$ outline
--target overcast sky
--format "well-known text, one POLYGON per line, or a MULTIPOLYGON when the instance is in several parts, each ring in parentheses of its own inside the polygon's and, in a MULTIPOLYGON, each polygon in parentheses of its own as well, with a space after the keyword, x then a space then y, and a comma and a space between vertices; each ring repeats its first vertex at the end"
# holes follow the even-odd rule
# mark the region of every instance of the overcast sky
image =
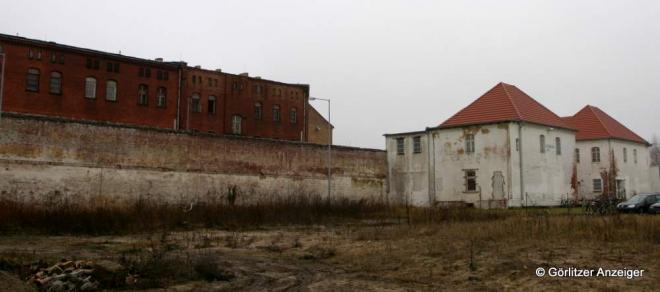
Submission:
MULTIPOLYGON (((338 144, 384 149, 384 133, 420 130, 440 123, 501 81, 515 85, 561 116, 572 115, 588 103, 599 107, 646 139, 660 132, 660 1, 650 1, 312 1, 191 1, 33 1, 4 2, 0 11, 0 32, 47 40, 150 59, 160 57, 233 73, 247 72, 277 81, 311 84, 311 96, 332 99, 332 122, 336 127, 335 140, 338 144)), ((312 102, 321 113, 327 112, 325 103, 312 102)))

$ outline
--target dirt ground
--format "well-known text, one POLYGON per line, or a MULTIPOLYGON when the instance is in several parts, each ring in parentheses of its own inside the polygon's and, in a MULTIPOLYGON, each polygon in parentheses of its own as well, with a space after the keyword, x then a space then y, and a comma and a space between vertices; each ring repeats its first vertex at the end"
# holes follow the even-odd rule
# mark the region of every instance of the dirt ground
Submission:
MULTIPOLYGON (((258 230, 232 231, 203 229, 173 232, 162 232, 125 236, 59 236, 13 235, 0 237, 0 257, 23 263, 40 260, 51 263, 63 259, 107 260, 122 263, 143 261, 158 253, 162 263, 155 264, 186 272, 195 258, 209 258, 227 278, 211 280, 197 279, 167 272, 150 291, 360 291, 513 290, 532 291, 536 290, 655 291, 660 287, 660 235, 629 236, 615 232, 609 235, 590 235, 587 228, 564 231, 563 223, 554 224, 556 220, 583 227, 589 224, 605 224, 606 228, 626 228, 625 232, 657 232, 660 216, 646 216, 641 223, 635 219, 624 219, 619 227, 599 218, 588 219, 560 218, 554 216, 544 219, 507 219, 476 222, 460 222, 408 225, 404 222, 360 222, 322 226, 296 226, 263 228, 258 230), (643 276, 633 279, 615 277, 567 278, 535 276, 535 270, 540 267, 631 269, 645 269, 643 276)), ((144 275, 133 271, 139 283, 144 275)), ((119 289, 132 290, 138 287, 127 285, 119 289)))

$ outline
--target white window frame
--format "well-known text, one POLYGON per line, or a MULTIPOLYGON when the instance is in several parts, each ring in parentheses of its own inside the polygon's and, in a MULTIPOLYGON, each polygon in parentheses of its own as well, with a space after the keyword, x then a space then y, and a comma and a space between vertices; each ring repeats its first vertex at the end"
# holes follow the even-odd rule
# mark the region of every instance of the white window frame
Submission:
POLYGON ((97 83, 96 78, 92 77, 86 77, 85 80, 85 98, 94 99, 96 98, 96 91, 97 83))

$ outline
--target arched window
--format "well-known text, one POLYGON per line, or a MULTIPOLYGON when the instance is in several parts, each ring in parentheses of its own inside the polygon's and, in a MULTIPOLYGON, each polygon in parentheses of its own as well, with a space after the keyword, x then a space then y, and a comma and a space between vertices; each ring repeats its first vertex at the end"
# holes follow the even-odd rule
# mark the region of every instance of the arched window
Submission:
POLYGON ((214 96, 209 96, 208 99, 208 107, 207 105, 208 114, 215 114, 216 112, 216 97, 214 96))
POLYGON ((93 99, 96 98, 96 88, 97 84, 96 83, 96 79, 93 77, 87 77, 85 80, 85 97, 93 99))
POLYGON ((242 131, 242 117, 238 115, 234 115, 232 118, 232 133, 236 135, 240 135, 242 131))
POLYGON ((599 147, 592 147, 591 150, 592 158, 592 162, 600 162, 600 151, 599 147))
POLYGON ((262 103, 260 102, 256 102, 254 106, 254 112, 256 121, 257 120, 262 120, 263 110, 262 103))
POLYGON ((106 81, 106 100, 111 101, 116 101, 117 99, 117 82, 113 80, 110 80, 106 81))
POLYGON ((62 73, 54 71, 50 74, 49 88, 49 92, 52 94, 61 94, 62 92, 62 73))
POLYGON ((192 94, 191 103, 192 112, 201 112, 200 96, 196 93, 192 94))
POLYGON ((34 68, 30 68, 27 72, 26 83, 26 90, 29 91, 38 92, 39 90, 39 85, 40 73, 39 69, 34 68))
POLYGON ((296 124, 297 122, 297 109, 294 107, 290 109, 290 123, 292 124, 296 124))
POLYGON ((273 108, 273 121, 278 122, 281 120, 280 113, 280 106, 278 105, 274 105, 273 108))
POLYGON ((545 153, 545 137, 544 135, 540 135, 539 139, 540 145, 540 153, 545 153))
POLYGON ((157 107, 166 107, 167 101, 167 89, 164 87, 159 87, 157 90, 157 107))
POLYGON ((148 86, 144 84, 140 84, 138 88, 138 105, 148 105, 148 86))

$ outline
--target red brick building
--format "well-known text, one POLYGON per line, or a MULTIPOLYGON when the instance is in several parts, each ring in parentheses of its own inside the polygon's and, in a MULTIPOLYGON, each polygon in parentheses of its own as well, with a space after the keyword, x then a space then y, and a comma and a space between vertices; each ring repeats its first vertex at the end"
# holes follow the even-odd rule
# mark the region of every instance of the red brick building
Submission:
POLYGON ((101 121, 122 124, 190 131, 204 132, 301 141, 308 141, 307 116, 309 89, 308 85, 282 83, 249 76, 245 73, 239 75, 187 66, 186 62, 165 62, 161 59, 149 60, 20 37, 0 34, 0 50, 5 56, 5 64, 2 112, 9 112, 61 117, 72 119, 101 121))

